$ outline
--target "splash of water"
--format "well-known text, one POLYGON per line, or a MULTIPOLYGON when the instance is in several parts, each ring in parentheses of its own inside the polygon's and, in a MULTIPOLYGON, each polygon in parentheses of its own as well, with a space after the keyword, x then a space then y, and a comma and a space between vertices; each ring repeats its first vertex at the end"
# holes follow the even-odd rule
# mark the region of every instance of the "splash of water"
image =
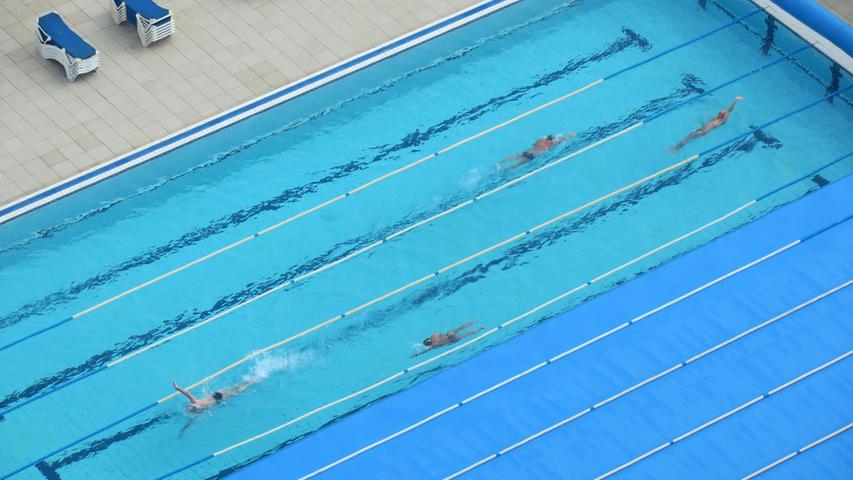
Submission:
POLYGON ((303 351, 296 351, 292 352, 285 352, 281 354, 264 354, 256 359, 249 373, 243 376, 243 380, 254 383, 262 382, 277 373, 287 370, 293 370, 302 366, 310 362, 312 358, 311 352, 303 351))

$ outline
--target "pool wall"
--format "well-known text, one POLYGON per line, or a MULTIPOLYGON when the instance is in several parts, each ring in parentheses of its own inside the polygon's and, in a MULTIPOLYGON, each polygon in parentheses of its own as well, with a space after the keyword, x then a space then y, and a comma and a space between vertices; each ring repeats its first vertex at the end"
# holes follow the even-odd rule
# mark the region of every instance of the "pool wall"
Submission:
MULTIPOLYGON (((388 58, 518 2, 520 0, 485 0, 466 9, 322 70, 194 125, 190 126, 151 144, 147 145, 0 207, 0 224, 126 170, 160 156, 179 147, 294 98, 388 58)), ((816 3, 809 0, 751 0, 787 26, 849 72, 853 73, 853 29, 816 3)))
POLYGON ((518 2, 520 0, 485 0, 468 8, 319 71, 311 75, 196 124, 183 129, 156 142, 149 144, 109 161, 0 207, 0 225, 23 214, 145 162, 250 117, 402 52, 518 2))
POLYGON ((849 72, 853 73, 853 29, 842 20, 812 0, 751 0, 756 4, 807 41, 814 44, 816 48, 849 72))
POLYGON ((776 0, 776 4, 839 47, 849 55, 853 55, 853 29, 840 19, 815 2, 798 0, 776 0))

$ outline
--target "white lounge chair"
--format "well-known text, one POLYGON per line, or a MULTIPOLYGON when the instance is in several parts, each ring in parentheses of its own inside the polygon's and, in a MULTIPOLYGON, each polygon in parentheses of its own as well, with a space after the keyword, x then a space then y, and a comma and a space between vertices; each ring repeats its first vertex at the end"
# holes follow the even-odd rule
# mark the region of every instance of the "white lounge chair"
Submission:
POLYGON ((65 69, 66 75, 69 81, 74 81, 78 75, 96 70, 99 65, 99 56, 97 50, 72 30, 62 19, 58 13, 54 11, 43 15, 38 18, 36 25, 36 35, 38 51, 45 59, 58 61, 65 69))
POLYGON ((114 22, 118 24, 127 21, 136 26, 137 32, 142 43, 146 47, 155 42, 172 35, 175 31, 175 27, 171 11, 160 6, 152 0, 108 0, 114 22))

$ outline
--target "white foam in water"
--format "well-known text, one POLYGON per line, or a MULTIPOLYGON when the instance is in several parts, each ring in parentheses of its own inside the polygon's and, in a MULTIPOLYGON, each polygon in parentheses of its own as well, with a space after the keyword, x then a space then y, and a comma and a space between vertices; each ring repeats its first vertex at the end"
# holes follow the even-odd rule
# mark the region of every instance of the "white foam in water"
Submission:
POLYGON ((243 380, 255 383, 262 382, 278 372, 295 369, 310 362, 313 356, 309 351, 297 351, 295 352, 285 352, 281 354, 264 354, 256 359, 249 373, 243 376, 243 380))
POLYGON ((462 186, 468 189, 476 186, 481 183, 482 179, 483 179, 484 169, 483 167, 477 167, 469 170, 466 175, 463 179, 461 183, 462 186))
POLYGON ((420 354, 424 352, 427 348, 428 347, 424 346, 421 342, 417 342, 412 344, 412 348, 413 354, 420 354))

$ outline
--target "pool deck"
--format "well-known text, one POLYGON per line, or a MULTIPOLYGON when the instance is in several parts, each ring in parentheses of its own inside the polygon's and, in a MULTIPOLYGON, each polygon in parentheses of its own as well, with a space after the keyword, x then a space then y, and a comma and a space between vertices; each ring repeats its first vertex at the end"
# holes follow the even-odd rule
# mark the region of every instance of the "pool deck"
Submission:
MULTIPOLYGON (((115 158, 301 78, 477 3, 473 0, 315 0, 309 9, 294 1, 229 2, 221 0, 170 0, 161 2, 173 11, 177 27, 176 35, 146 48, 142 47, 134 29, 126 24, 114 25, 104 0, 4 0, 0 5, 0 206, 115 158), (81 76, 73 83, 66 80, 60 65, 43 60, 36 53, 33 30, 37 14, 56 9, 73 27, 99 49, 102 67, 95 73, 81 76)), ((853 18, 853 2, 846 0, 819 0, 824 6, 850 23, 853 18)))
POLYGON ((818 3, 838 17, 844 19, 848 25, 853 25, 853 3, 849 0, 818 0, 818 3))
POLYGON ((4 204, 114 158, 254 98, 474 4, 479 0, 314 0, 307 9, 304 2, 265 0, 238 3, 219 0, 164 0, 160 3, 173 11, 177 29, 176 34, 145 49, 129 24, 114 25, 105 0, 3 0, 0 4, 0 205, 4 204), (100 52, 101 66, 97 72, 80 76, 75 82, 67 82, 60 64, 43 60, 37 53, 33 34, 37 15, 55 9, 100 52))
MULTIPOLYGON (((853 252, 848 248, 853 229, 853 176, 848 176, 644 275, 417 384, 347 416, 227 478, 235 480, 303 477, 370 445, 363 453, 326 471, 316 478, 357 478, 361 472, 370 472, 372 478, 444 478, 500 451, 502 455, 465 474, 463 478, 558 478, 570 471, 576 478, 592 478, 619 466, 831 360, 841 358, 850 348, 849 312, 853 301, 853 286, 843 287, 853 276, 853 252), (516 449, 501 450, 576 414, 577 418, 516 449), (622 330, 614 329, 632 319, 642 320, 622 330), (770 256, 797 239, 802 242, 770 256)), ((740 478, 850 423, 853 359, 846 359, 769 396, 682 441, 633 465, 621 478, 740 478)), ((853 435, 847 432, 777 467, 781 478, 849 478, 853 460, 849 453, 853 435)))

